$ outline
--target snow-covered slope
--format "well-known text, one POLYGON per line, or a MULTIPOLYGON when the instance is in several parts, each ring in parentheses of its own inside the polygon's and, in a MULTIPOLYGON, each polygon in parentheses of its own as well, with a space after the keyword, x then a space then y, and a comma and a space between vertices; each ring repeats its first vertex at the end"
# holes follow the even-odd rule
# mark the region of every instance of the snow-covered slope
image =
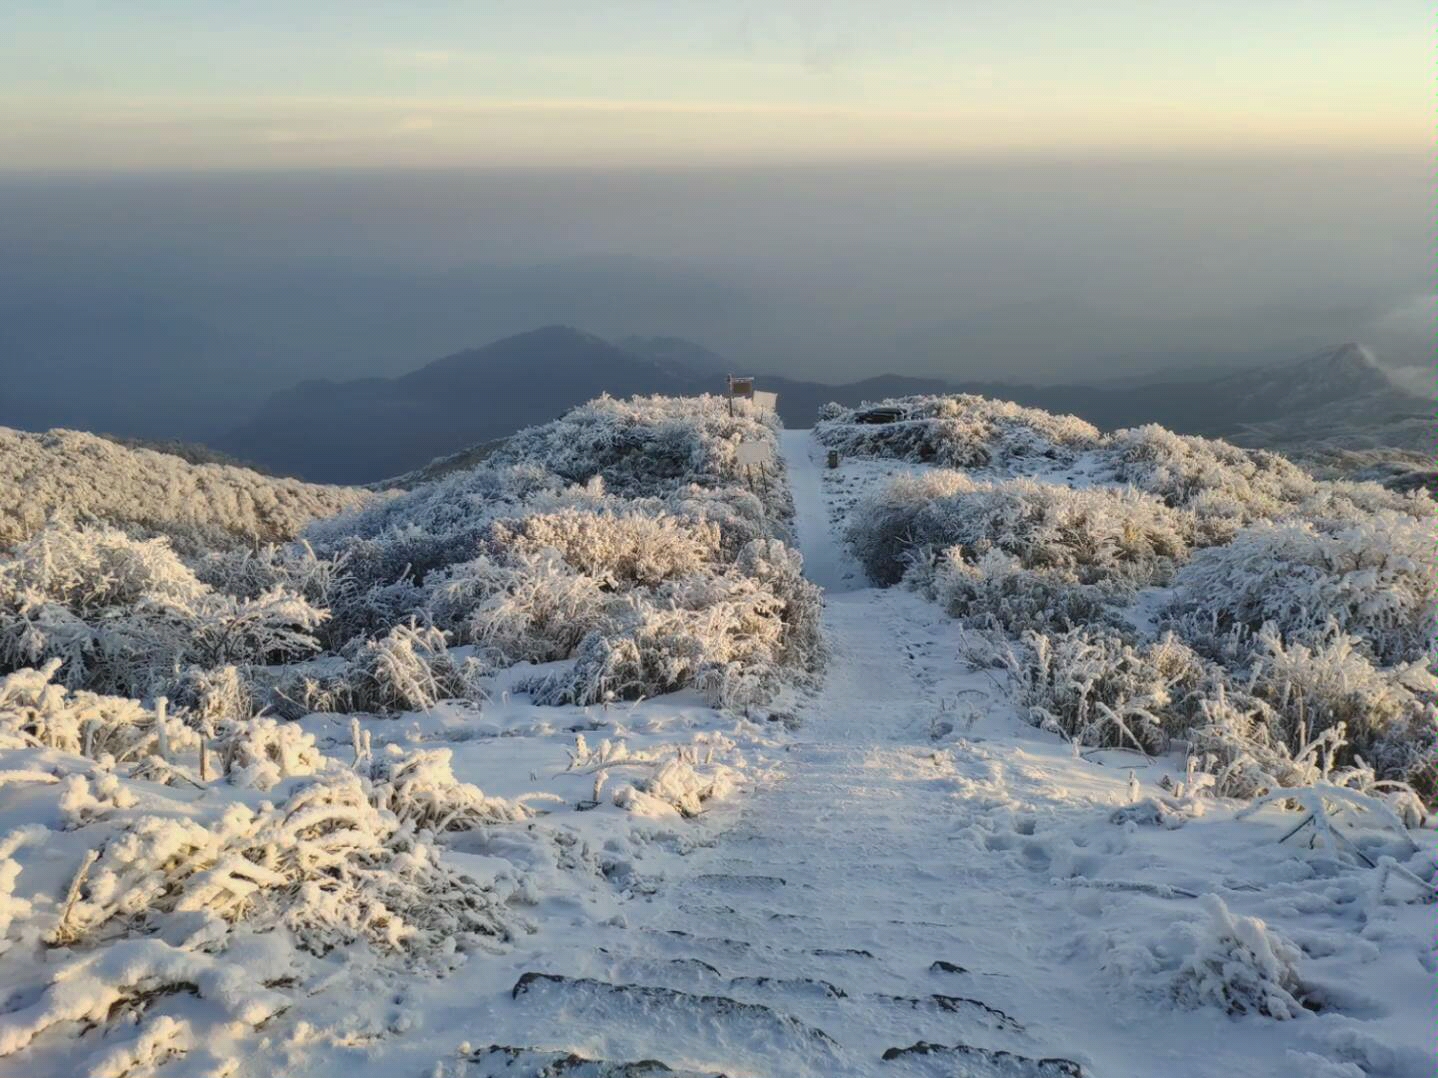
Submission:
MULTIPOLYGON (((1411 796, 1372 785, 1331 734, 1281 776, 1210 757, 1166 725, 1137 753, 1103 724, 1036 723, 1036 691, 1114 701, 1133 680, 1082 681, 1108 654, 1089 649, 1042 683, 1014 617, 1040 625, 1077 609, 1140 650, 1192 571, 1197 596, 1276 614, 1287 646, 1307 639, 1312 614, 1347 611, 1352 655, 1387 677, 1425 615, 1402 550, 1329 592, 1324 581, 1428 513, 1377 488, 1319 484, 1280 460, 1151 429, 1109 437, 1075 421, 961 400, 891 432, 907 459, 884 455, 884 434, 861 432, 869 456, 824 468, 825 442, 715 401, 599 401, 523 434, 481 463, 310 529, 308 547, 177 564, 103 536, 0 567, 0 579, 36 597, 0 609, 51 609, 40 631, 193 617, 237 656, 173 682, 126 651, 54 655, 79 680, 142 671, 172 706, 57 687, 53 669, 11 674, 0 701, 0 1075, 629 1076, 973 1075, 1000 1078, 1287 1076, 1416 1078, 1430 1074, 1432 836, 1411 796), (879 589, 865 575, 876 498, 893 514, 903 585, 879 589), (778 447, 777 466, 749 491, 733 456, 741 438, 778 447), (1245 566, 1280 552, 1290 560, 1282 574, 1253 577, 1245 566), (1290 785, 1266 804, 1232 776, 1290 785), (308 634, 318 658, 277 655, 308 634), (330 615, 306 629, 298 602, 330 615)), ((1157 717, 1188 687, 1169 670, 1133 704, 1157 717)), ((1392 685, 1356 685, 1326 657, 1307 699, 1392 685)), ((1129 729, 1148 731, 1135 710, 1114 704, 1129 729)))
POLYGON ((820 663, 817 595, 784 542, 790 509, 781 466, 744 483, 734 460, 740 440, 773 444, 774 420, 712 399, 598 401, 511 440, 493 460, 317 524, 303 545, 177 554, 164 539, 140 541, 112 528, 52 524, 0 561, 0 980, 0 1074, 279 1073, 344 1066, 354 1046, 386 1042, 417 1021, 405 998, 432 990, 478 999, 527 957, 532 933, 546 946, 618 916, 623 899, 652 891, 652 862, 711 838, 727 803, 773 768, 763 760, 787 730, 780 704, 820 663))
POLYGON ((313 520, 364 504, 375 496, 361 489, 310 484, 293 479, 272 477, 231 465, 189 463, 174 454, 127 446, 83 432, 63 430, 35 433, 0 428, 0 550, 30 537, 54 517, 72 520, 99 520, 116 526, 166 536, 187 550, 221 545, 272 543, 292 539, 313 520))

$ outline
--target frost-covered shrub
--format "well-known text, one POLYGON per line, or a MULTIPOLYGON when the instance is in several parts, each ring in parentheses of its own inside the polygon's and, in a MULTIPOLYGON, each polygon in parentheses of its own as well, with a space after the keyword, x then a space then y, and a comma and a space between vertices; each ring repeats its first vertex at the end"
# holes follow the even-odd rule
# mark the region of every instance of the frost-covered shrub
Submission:
MULTIPOLYGON (((536 700, 553 703, 637 697, 697 684, 717 700, 750 702, 775 689, 778 666, 809 670, 819 660, 818 591, 802 577, 800 559, 779 540, 758 537, 728 557, 721 526, 703 516, 716 501, 696 506, 694 487, 681 492, 691 515, 668 515, 665 500, 619 499, 592 485, 569 494, 536 498, 537 508, 565 502, 553 510, 496 522, 486 540, 488 554, 433 574, 427 584, 435 623, 453 631, 459 641, 477 645, 493 664, 573 660, 573 666, 535 682, 536 700)), ((721 506, 751 508, 747 497, 717 501, 721 506)))
POLYGON ((51 527, 19 546, 10 557, 0 561, 0 672, 60 658, 66 684, 138 695, 157 687, 187 665, 211 666, 294 656, 313 650, 319 645, 312 634, 326 616, 299 596, 277 587, 249 599, 218 593, 200 581, 163 539, 135 540, 114 529, 51 527))
MULTIPOLYGON (((314 607, 330 612, 328 617, 314 632, 324 650, 338 651, 356 637, 373 635, 409 619, 423 604, 423 592, 413 578, 409 532, 385 542, 369 539, 356 539, 331 556, 319 554, 309 542, 216 553, 195 561, 196 576, 217 590, 242 599, 253 599, 277 589, 300 596, 314 607)), ((421 541, 432 546, 433 537, 421 541)))
POLYGON ((74 829, 85 826, 114 812, 134 807, 138 800, 121 778, 112 772, 99 772, 89 777, 79 774, 69 774, 63 781, 63 791, 58 806, 67 829, 74 829))
MULTIPOLYGON (((530 556, 553 548, 572 569, 612 591, 732 561, 749 541, 786 532, 776 512, 785 499, 776 483, 760 497, 737 486, 736 447, 740 440, 773 440, 776 420, 743 406, 731 417, 726 403, 714 398, 613 400, 603 397, 551 423, 522 431, 481 463, 355 512, 316 524, 308 536, 318 558, 335 566, 335 586, 312 598, 332 612, 322 638, 332 648, 359 635, 372 636, 423 612, 467 641, 474 608, 488 601, 490 608, 478 613, 479 620, 500 620, 499 636, 512 635, 524 615, 498 598, 499 593, 526 589, 516 578, 530 565, 549 578, 553 567, 530 556)), ((557 642, 549 650, 562 658, 582 636, 557 642)), ((282 575, 287 584, 310 596, 298 580, 282 575)), ((542 648, 518 649, 533 658, 542 648)), ((541 591, 554 581, 546 579, 533 587, 541 591)))
POLYGON ((1155 425, 1117 431, 1109 438, 1103 456, 1110 476, 1159 497, 1168 505, 1189 510, 1194 515, 1194 545, 1206 546, 1228 542, 1244 526, 1258 521, 1291 519, 1308 521, 1327 531, 1363 522, 1375 514, 1396 513, 1433 522, 1434 502, 1423 494, 1394 492, 1370 482, 1320 482, 1282 456, 1268 451, 1243 449, 1223 441, 1177 434, 1155 425))
POLYGON ((1271 628, 1258 636, 1257 645, 1248 660, 1247 691, 1270 709, 1268 724, 1271 735, 1297 755, 1331 729, 1341 731, 1340 742, 1330 748, 1325 762, 1334 765, 1366 761, 1379 777, 1407 782, 1429 795, 1435 792, 1433 755, 1438 744, 1438 680, 1423 659, 1394 668, 1377 668, 1354 638, 1335 629, 1312 645, 1284 642, 1271 628))
POLYGON ((472 660, 460 662, 449 652, 446 634, 437 627, 410 623, 396 626, 383 636, 353 640, 340 657, 286 671, 271 682, 272 707, 291 720, 312 712, 341 713, 349 712, 386 713, 428 710, 441 700, 470 698, 477 690, 472 660))
POLYGON ((577 649, 572 668, 539 678, 527 686, 537 703, 586 704, 615 698, 630 699, 674 691, 693 684, 715 703, 737 707, 762 700, 773 694, 783 659, 784 642, 783 602, 768 587, 745 576, 695 576, 666 583, 652 593, 630 592, 608 608, 604 625, 586 636, 577 649))
POLYGON ((174 707, 186 713, 186 722, 200 730, 212 732, 224 723, 249 719, 256 713, 255 689, 237 666, 227 665, 213 668, 191 667, 183 672, 171 688, 170 701, 174 707))
POLYGON ((451 868, 392 813, 375 807, 358 776, 338 772, 295 790, 283 805, 255 810, 234 802, 213 822, 152 816, 138 817, 106 846, 81 880, 77 899, 56 931, 57 938, 76 946, 92 943, 112 922, 158 921, 168 914, 200 912, 232 924, 244 921, 257 930, 287 928, 302 948, 320 954, 363 938, 379 948, 424 955, 445 950, 476 936, 507 937, 501 903, 491 889, 451 868))
POLYGON ((912 563, 914 550, 948 545, 942 537, 918 526, 918 519, 932 503, 958 495, 972 493, 979 485, 959 471, 934 469, 896 477, 861 500, 852 512, 844 537, 872 581, 886 585, 897 583, 912 563))
POLYGON ((707 802, 724 796, 733 790, 737 776, 733 769, 723 765, 701 766, 694 756, 682 752, 656 766, 651 774, 637 778, 615 791, 614 801, 617 806, 641 815, 663 815, 666 808, 688 819, 699 816, 707 802))
POLYGON ((821 625, 822 611, 822 590, 803 576, 803 560, 800 554, 777 539, 756 539, 744 547, 736 561, 736 569, 750 580, 761 584, 774 594, 781 604, 782 633, 781 637, 782 659, 788 665, 799 670, 816 670, 824 659, 824 649, 821 625))
POLYGON ((1279 796, 1285 790, 1340 790, 1344 796, 1361 795, 1388 806, 1388 813, 1418 827, 1426 815, 1423 797, 1431 799, 1438 786, 1434 776, 1432 720, 1423 736, 1394 737, 1402 763, 1383 776, 1349 746, 1346 722, 1328 726, 1295 746, 1280 739, 1283 725, 1269 705, 1238 690, 1231 694, 1222 688, 1201 701, 1201 716, 1188 733, 1191 766, 1200 767, 1211 776, 1211 791, 1219 796, 1249 799, 1279 796))
MULTIPOLYGON (((564 482, 537 463, 500 468, 486 461, 473 469, 457 472, 354 512, 317 523, 306 535, 316 560, 332 567, 322 601, 332 616, 322 636, 327 647, 335 651, 359 637, 375 636, 424 613, 430 575, 481 556, 494 521, 522 513, 527 503, 540 495, 561 490, 564 482)), ((305 570, 305 555, 290 553, 283 560, 305 570)), ((320 573, 305 572, 305 580, 319 579, 320 573)))
POLYGON ((1207 894, 1199 898, 1205 917, 1179 925, 1178 934, 1183 943, 1182 954, 1173 982, 1173 997, 1179 1005, 1191 1008, 1211 1006, 1233 1015, 1256 1014, 1277 1019, 1293 1019, 1303 1014, 1304 989, 1296 969, 1303 956, 1299 948, 1257 918, 1236 916, 1217 895, 1207 894))
POLYGON ((521 820, 533 815, 522 803, 486 795, 477 786, 459 781, 453 774, 451 749, 435 749, 405 753, 391 745, 391 751, 381 754, 369 763, 370 797, 378 808, 395 816, 403 826, 416 831, 427 830, 435 833, 476 829, 485 825, 521 820))
POLYGON ((1102 437, 1098 429, 1077 417, 1059 415, 974 395, 920 396, 886 399, 878 406, 898 409, 904 417, 894 422, 877 424, 856 423, 856 414, 872 406, 866 403, 861 409, 825 408, 815 429, 817 439, 847 456, 890 457, 954 467, 980 467, 1026 460, 1072 460, 1078 452, 1097 447, 1102 437))
POLYGON ((1203 661, 1190 649, 1169 635, 1154 643, 1135 645, 1113 631, 1081 627, 1061 633, 1026 632, 1020 647, 1007 652, 1007 664, 1017 699, 1033 723, 1060 733, 1081 744, 1132 748, 1151 753, 1166 748, 1169 738, 1188 729, 1199 710, 1211 676, 1203 661))
POLYGON ((1274 517, 1316 492, 1319 484, 1303 470, 1277 454, 1260 450, 1245 450, 1222 441, 1177 434, 1156 424, 1118 431, 1109 437, 1104 457, 1113 477, 1161 499, 1167 506, 1190 509, 1196 515, 1199 545, 1224 542, 1240 527, 1250 521, 1274 517))
POLYGON ((787 498, 776 485, 756 493, 738 487, 735 449, 743 439, 773 442, 778 420, 741 404, 733 416, 718 398, 683 400, 594 401, 552 424, 530 429, 480 465, 317 523, 303 543, 211 552, 183 562, 164 541, 141 541, 109 529, 50 528, 0 563, 0 672, 59 658, 67 685, 137 695, 169 693, 200 727, 249 719, 262 701, 291 716, 310 708, 382 711, 426 708, 441 698, 472 694, 476 672, 518 662, 570 661, 579 680, 598 666, 630 696, 681 687, 698 678, 724 699, 748 699, 776 683, 778 665, 799 668, 817 661, 816 602, 792 555, 770 541, 787 533, 778 513, 787 498), (445 631, 481 656, 466 672, 449 657, 445 631), (331 660, 276 674, 265 668, 327 652, 331 660), (595 632, 610 638, 609 657, 596 666, 597 642, 580 648, 595 632))
POLYGON ((1435 534, 1431 523, 1389 511, 1329 532, 1305 522, 1259 523, 1242 530, 1226 545, 1198 552, 1177 575, 1170 615, 1189 635, 1239 626, 1255 632, 1270 622, 1285 639, 1312 642, 1329 634, 1331 624, 1363 641, 1366 650, 1382 663, 1410 662, 1428 655, 1438 629, 1438 570, 1435 566, 1435 534))
POLYGON ((567 484, 539 462, 531 461, 506 466, 487 460, 476 467, 460 471, 348 512, 315 522, 304 533, 320 556, 332 556, 356 539, 382 539, 402 532, 439 537, 473 534, 496 515, 510 513, 540 491, 560 489, 567 484))
POLYGON ((742 483, 735 454, 739 441, 772 441, 779 422, 773 414, 741 405, 731 416, 728 402, 718 397, 637 397, 622 401, 605 396, 576 407, 554 422, 522 430, 499 447, 492 459, 497 466, 538 461, 569 483, 583 483, 599 475, 608 490, 626 497, 661 496, 692 484, 711 487, 742 483))
POLYGON ((1104 585, 1070 583, 1048 572, 1026 569, 1016 557, 993 549, 973 562, 964 556, 962 548, 952 548, 939 554, 928 590, 950 615, 979 629, 998 630, 1017 636, 1028 630, 1061 631, 1084 625, 1122 627, 1117 605, 1127 596, 1123 591, 1104 585))
POLYGON ((221 763, 221 771, 236 785, 268 790, 286 778, 316 774, 325 763, 313 736, 296 725, 262 716, 228 723, 213 747, 221 763))
POLYGON ((577 735, 567 772, 595 775, 594 798, 597 802, 610 778, 630 772, 639 772, 626 782, 618 784, 612 795, 615 805, 640 815, 665 816, 675 811, 686 818, 700 815, 706 802, 731 791, 738 776, 734 769, 716 758, 732 755, 735 743, 720 733, 700 734, 692 744, 656 749, 633 750, 626 741, 607 738, 591 749, 582 733, 577 735))
POLYGON ((354 652, 351 663, 355 678, 356 698, 365 710, 388 711, 414 711, 428 709, 440 700, 464 695, 466 685, 460 669, 449 654, 444 632, 432 626, 402 625, 394 628, 384 637, 364 642, 354 652))
POLYGON ((521 661, 544 662, 567 658, 585 637, 604 623, 606 607, 612 600, 598 580, 572 568, 553 551, 516 555, 501 562, 485 556, 449 569, 432 585, 432 607, 439 625, 453 629, 461 642, 480 644, 510 663, 521 661))
POLYGON ((1375 482, 1340 481, 1322 481, 1315 492, 1300 503, 1297 515, 1329 530, 1345 524, 1358 523, 1370 514, 1399 513, 1424 521, 1433 527, 1437 511, 1432 495, 1419 491, 1401 492, 1387 489, 1375 482))
POLYGON ((765 503, 751 491, 735 486, 707 488, 692 484, 670 493, 665 500, 667 510, 679 516, 712 524, 719 529, 720 555, 724 560, 735 559, 745 546, 757 539, 776 537, 787 540, 791 539, 784 523, 766 516, 765 503))
POLYGON ((994 550, 1010 556, 1020 568, 1041 572, 1066 583, 1143 585, 1163 581, 1186 552, 1187 517, 1150 497, 1131 490, 1096 487, 1077 490, 1024 478, 979 484, 952 472, 949 476, 898 479, 856 507, 847 538, 872 578, 881 583, 893 583, 911 569, 922 569, 926 581, 936 559, 978 561, 994 550))
POLYGON ((356 488, 321 486, 292 479, 269 477, 240 467, 188 463, 173 455, 122 446, 89 433, 61 430, 37 434, 0 428, 0 550, 32 537, 54 519, 99 520, 132 532, 169 536, 176 548, 188 552, 223 546, 283 541, 294 538, 309 522, 377 500, 374 493, 356 488))
POLYGON ((521 556, 553 549, 568 565, 599 582, 607 589, 637 585, 654 586, 670 578, 699 572, 716 560, 719 548, 719 528, 711 523, 682 521, 663 513, 632 512, 617 514, 570 509, 557 512, 529 515, 517 520, 496 522, 488 542, 509 554, 521 556))
POLYGON ((138 761, 165 750, 190 750, 198 748, 198 736, 176 716, 169 713, 162 724, 155 712, 134 699, 68 690, 53 682, 60 661, 52 660, 41 669, 22 669, 0 679, 0 746, 11 748, 39 745, 96 759, 109 756, 117 763, 138 761))
POLYGON ((209 590, 174 552, 166 539, 137 540, 114 528, 100 527, 84 529, 56 525, 43 529, 0 562, 0 586, 6 605, 17 605, 26 599, 56 603, 81 616, 100 614, 113 609, 159 603, 181 606, 198 602, 209 590))

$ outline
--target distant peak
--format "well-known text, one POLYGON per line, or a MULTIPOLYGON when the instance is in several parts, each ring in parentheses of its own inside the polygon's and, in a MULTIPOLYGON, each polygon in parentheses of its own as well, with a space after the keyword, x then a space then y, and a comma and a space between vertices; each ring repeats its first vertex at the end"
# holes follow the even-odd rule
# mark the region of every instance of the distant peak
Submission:
POLYGON ((1366 347, 1356 342, 1347 342, 1340 345, 1328 355, 1328 362, 1335 366, 1350 367, 1362 369, 1379 369, 1379 364, 1374 354, 1366 347))
POLYGON ((496 343, 501 343, 505 340, 538 342, 549 341, 580 341, 591 342, 603 340, 595 335, 571 326, 562 324, 551 324, 505 338, 496 343))
POLYGON ((1357 342, 1348 342, 1322 350, 1288 365, 1292 372, 1301 372, 1307 377, 1331 380, 1337 378, 1369 383, 1377 379, 1386 380, 1386 373, 1371 350, 1357 342))
POLYGON ((1322 371, 1346 371, 1359 372, 1380 371, 1377 356, 1355 341, 1346 341, 1345 344, 1323 349, 1292 362, 1287 366, 1299 369, 1322 369, 1322 371))

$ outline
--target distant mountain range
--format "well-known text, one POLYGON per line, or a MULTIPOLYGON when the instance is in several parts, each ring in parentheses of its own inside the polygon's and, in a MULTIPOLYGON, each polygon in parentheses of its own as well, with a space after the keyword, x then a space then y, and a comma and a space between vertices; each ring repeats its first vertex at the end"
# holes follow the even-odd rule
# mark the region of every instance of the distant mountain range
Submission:
POLYGON ((696 343, 677 337, 626 337, 613 342, 570 327, 549 326, 439 359, 401 377, 305 382, 271 397, 254 417, 217 441, 217 448, 283 473, 326 482, 374 482, 425 466, 428 462, 547 419, 601 393, 686 395, 723 391, 726 373, 755 374, 762 388, 779 393, 780 413, 789 426, 810 426, 820 405, 832 401, 848 404, 910 394, 972 392, 1081 416, 1106 429, 1155 422, 1183 432, 1239 437, 1251 444, 1286 445, 1346 428, 1368 444, 1403 445, 1418 436, 1416 420, 1431 426, 1432 403, 1397 388, 1368 351, 1352 343, 1286 363, 1212 375, 1098 385, 1035 386, 888 375, 837 385, 766 376, 762 371, 730 370, 724 358, 696 343))

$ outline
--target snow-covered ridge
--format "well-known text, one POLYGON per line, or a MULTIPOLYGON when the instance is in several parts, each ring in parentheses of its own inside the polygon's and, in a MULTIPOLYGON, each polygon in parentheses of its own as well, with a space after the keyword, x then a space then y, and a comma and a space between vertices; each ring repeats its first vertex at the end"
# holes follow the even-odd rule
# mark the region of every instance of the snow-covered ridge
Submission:
POLYGON ((212 547, 283 542, 294 538, 310 521, 362 505, 376 496, 355 488, 328 486, 263 475, 245 468, 218 464, 191 464, 172 454, 125 446, 85 432, 63 430, 35 433, 0 428, 0 551, 28 538, 54 517, 72 521, 97 520, 141 534, 167 536, 180 550, 197 551, 212 547))
POLYGON ((784 727, 767 725, 768 706, 813 675, 821 659, 818 594, 787 544, 791 508, 778 457, 763 475, 741 476, 735 454, 741 441, 775 443, 777 419, 715 399, 601 399, 515 437, 489 460, 399 494, 351 500, 351 511, 314 523, 302 541, 253 549, 194 549, 96 524, 48 523, 0 560, 0 977, 15 994, 0 1009, 0 1053, 34 1072, 144 1073, 179 1059, 203 1073, 229 1074, 260 1026, 287 1012, 339 1007, 359 983, 401 985, 453 974, 474 957, 505 953, 534 931, 547 903, 608 907, 639 882, 647 849, 682 847, 706 832, 702 817, 763 772, 754 759, 784 727))
POLYGON ((1283 787, 1340 784, 1417 815, 1438 796, 1433 754, 1438 742, 1438 683, 1430 667, 1438 592, 1432 568, 1436 506, 1425 494, 1398 494, 1373 484, 1319 481, 1279 456, 1149 427, 1103 435, 1076 420, 971 397, 885 401, 904 417, 893 423, 866 423, 864 414, 835 408, 817 431, 820 440, 851 454, 967 465, 977 472, 935 468, 899 477, 872 492, 853 512, 847 538, 871 578, 884 585, 906 580, 987 636, 1034 720, 1085 744, 1162 752, 1174 741, 1187 743, 1223 794, 1257 797, 1283 787))
POLYGON ((866 426, 830 471, 822 443, 740 403, 646 399, 593 401, 438 479, 311 525, 302 543, 185 554, 105 528, 47 528, 0 562, 1 654, 0 765, 0 1073, 139 1076, 312 1074, 319 1078, 684 1074, 847 1076, 968 1073, 1101 1078, 1133 1074, 1418 1078, 1433 1070, 1421 1000, 1431 983, 1434 858, 1420 798, 1382 775, 1407 773, 1433 731, 1432 678, 1419 660, 1434 595, 1415 555, 1432 526, 1432 503, 1357 484, 1320 484, 1282 459, 1148 428, 1106 436, 1083 424, 972 397, 934 403, 910 425, 866 426), (780 447, 768 475, 741 475, 734 451, 743 440, 780 447), (910 586, 866 587, 856 552, 876 575, 910 586), (826 596, 800 575, 795 535, 826 596))

